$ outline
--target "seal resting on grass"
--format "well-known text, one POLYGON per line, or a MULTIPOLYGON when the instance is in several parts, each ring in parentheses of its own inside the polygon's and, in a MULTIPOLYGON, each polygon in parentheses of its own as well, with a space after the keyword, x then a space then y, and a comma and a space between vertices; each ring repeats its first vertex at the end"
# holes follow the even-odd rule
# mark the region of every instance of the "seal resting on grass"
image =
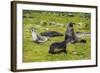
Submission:
POLYGON ((42 36, 36 32, 36 31, 32 26, 31 30, 32 36, 32 41, 38 43, 42 43, 47 41, 48 39, 48 37, 42 36))

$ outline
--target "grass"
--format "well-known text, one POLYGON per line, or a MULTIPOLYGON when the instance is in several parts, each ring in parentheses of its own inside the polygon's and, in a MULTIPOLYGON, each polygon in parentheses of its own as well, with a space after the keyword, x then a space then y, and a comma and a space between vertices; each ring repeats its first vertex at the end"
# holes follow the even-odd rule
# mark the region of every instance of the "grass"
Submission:
MULTIPOLYGON (((47 28, 50 30, 57 31, 62 33, 65 34, 66 28, 67 26, 65 25, 69 22, 73 22, 77 23, 81 22, 84 24, 80 26, 76 25, 74 26, 75 32, 78 31, 79 31, 81 30, 77 28, 79 27, 83 27, 87 29, 85 29, 81 28, 83 29, 80 31, 85 32, 90 32, 90 27, 89 29, 90 25, 89 26, 90 22, 90 17, 87 17, 88 19, 87 21, 86 17, 82 17, 80 17, 80 13, 73 13, 75 16, 74 17, 66 16, 68 13, 52 12, 43 12, 42 10, 40 14, 39 12, 41 11, 37 12, 39 11, 32 11, 24 10, 23 13, 23 26, 24 24, 23 31, 23 38, 24 36, 23 41, 23 62, 38 62, 53 61, 70 60, 81 60, 90 59, 91 57, 90 37, 84 37, 86 40, 87 41, 86 44, 76 43, 78 44, 73 44, 69 43, 67 46, 66 50, 68 51, 67 54, 62 53, 58 54, 54 54, 54 55, 48 53, 48 51, 50 44, 54 42, 58 42, 64 40, 65 37, 63 36, 50 38, 47 42, 41 43, 39 44, 32 42, 32 38, 30 30, 30 27, 33 26, 37 29, 37 32, 42 32, 46 31, 46 27, 47 28), (64 24, 64 26, 59 26, 51 25, 51 27, 48 23, 51 21, 52 22, 64 24), (42 21, 47 23, 44 25, 45 24, 40 22, 42 22, 42 21), (88 27, 85 27, 87 23, 88 27), (39 25, 42 27, 37 27, 39 25), (65 14, 63 17, 62 14, 65 14)), ((87 13, 85 13, 81 13, 81 15, 83 14, 83 16, 86 14, 87 16, 87 13)), ((89 13, 88 15, 90 15, 89 13)))

